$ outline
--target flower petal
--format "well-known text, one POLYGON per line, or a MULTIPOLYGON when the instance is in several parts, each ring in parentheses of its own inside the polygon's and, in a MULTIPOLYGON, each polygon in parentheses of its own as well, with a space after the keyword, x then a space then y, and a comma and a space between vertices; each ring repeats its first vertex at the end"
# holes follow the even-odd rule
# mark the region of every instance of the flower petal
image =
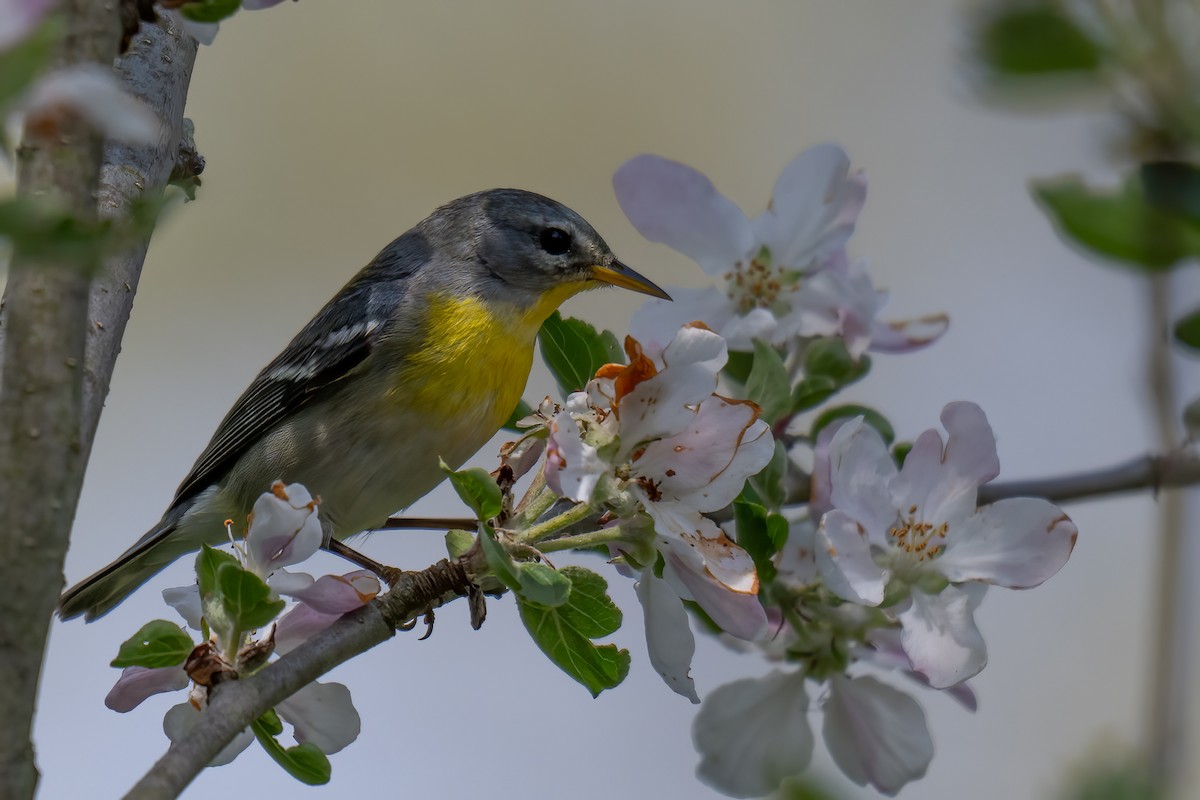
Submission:
POLYGON ((0 5, 0 51, 7 49, 22 40, 37 27, 45 16, 55 4, 57 0, 4 0, 0 5))
POLYGON ((312 682, 276 706, 279 715, 293 726, 295 739, 298 743, 310 742, 327 755, 336 753, 357 739, 361 729, 361 719, 351 700, 349 689, 340 683, 326 683, 312 682))
POLYGON ((843 511, 863 525, 874 544, 884 545, 888 544, 887 530, 896 523, 897 513, 889 487, 897 474, 897 468, 880 434, 860 417, 843 424, 834 435, 829 448, 831 479, 830 498, 833 506, 843 511))
POLYGON ((279 618, 276 624, 274 637, 276 654, 282 655, 294 649, 317 633, 328 627, 341 618, 342 613, 330 614, 323 613, 303 603, 298 603, 279 618))
MULTIPOLYGON (((768 625, 766 614, 756 594, 735 591, 712 574, 705 564, 697 564, 695 558, 688 558, 681 552, 685 546, 678 542, 670 542, 664 555, 665 563, 663 576, 681 598, 694 600, 719 627, 732 636, 748 641, 758 640, 767 633, 768 625)), ((733 570, 726 564, 726 580, 733 570)), ((750 560, 741 550, 742 556, 736 560, 750 560)), ((726 539, 729 546, 737 548, 726 539)), ((749 569, 754 569, 751 561, 749 569)))
POLYGON ((802 672, 786 673, 776 670, 761 678, 746 678, 718 687, 705 698, 693 724, 693 740, 702 759, 696 771, 700 779, 727 795, 740 798, 757 797, 773 792, 785 778, 805 771, 811 760, 814 741, 808 721, 809 701, 802 672))
POLYGON ((681 328, 691 322, 699 321, 716 331, 721 331, 735 317, 732 302, 726 292, 716 286, 711 285, 701 289, 671 286, 669 290, 673 300, 669 301, 653 299, 640 306, 632 315, 629 326, 630 333, 645 346, 646 351, 650 353, 663 350, 681 328))
POLYGON ((955 528, 945 542, 945 550, 934 563, 937 570, 951 581, 981 581, 1011 588, 1030 588, 1041 584, 1065 565, 1073 549, 1078 532, 1076 526, 1060 508, 1041 498, 1008 498, 982 508, 955 528))
POLYGON ((276 481, 271 490, 260 495, 253 508, 251 525, 246 537, 246 545, 251 567, 261 576, 266 576, 277 569, 299 563, 311 557, 319 549, 324 537, 317 509, 317 503, 305 487, 300 484, 283 485, 282 481, 276 481))
MULTIPOLYGON (((163 731, 173 743, 181 740, 202 721, 203 714, 207 713, 208 705, 197 711, 188 701, 168 709, 163 720, 163 731)), ((248 728, 242 731, 208 763, 210 767, 221 766, 231 762, 254 741, 254 733, 248 728)))
POLYGON ((968 679, 979 673, 987 663, 986 645, 973 619, 973 612, 982 595, 965 587, 949 586, 937 595, 929 595, 917 589, 912 590, 910 603, 897 614, 902 627, 901 642, 914 670, 926 676, 932 688, 943 689, 968 679))
POLYGON ((831 677, 831 689, 825 703, 824 736, 830 754, 846 776, 859 785, 869 784, 886 795, 893 796, 908 783, 924 776, 933 755, 933 745, 921 706, 909 695, 870 677, 849 678, 839 674, 831 677))
POLYGON ((185 621, 188 626, 194 630, 198 631, 202 630, 202 621, 203 612, 198 585, 194 583, 187 586, 164 589, 162 595, 165 603, 175 609, 185 621))
POLYGON ((836 509, 825 514, 818 529, 815 551, 816 565, 830 591, 845 600, 862 605, 877 606, 883 601, 887 575, 874 561, 866 532, 858 522, 842 511, 836 509))
POLYGON ((600 458, 596 449, 582 441, 582 430, 578 421, 567 411, 563 411, 551 418, 549 426, 550 433, 546 451, 545 474, 547 484, 557 495, 581 502, 589 502, 601 475, 607 471, 608 465, 600 458))
POLYGON ((289 592, 271 585, 279 592, 293 597, 323 614, 341 615, 359 608, 372 600, 381 590, 380 582, 374 574, 366 570, 358 570, 342 576, 332 575, 324 575, 307 586, 289 592))
POLYGON ((155 694, 185 689, 190 679, 181 667, 148 668, 133 666, 124 669, 116 683, 109 692, 104 701, 105 706, 114 711, 125 713, 136 707, 147 698, 155 694))
POLYGON ((653 667, 673 691, 696 703, 700 702, 690 675, 691 663, 695 650, 695 642, 686 611, 679 598, 664 581, 654 576, 653 570, 645 570, 635 585, 637 596, 643 608, 648 654, 653 667))
POLYGON ((653 155, 639 155, 624 163, 613 175, 613 184, 618 202, 631 223, 647 239, 665 244, 695 260, 709 275, 718 276, 731 268, 754 248, 755 243, 750 224, 740 209, 717 191, 709 179, 689 166, 653 155))
POLYGON ((898 354, 915 351, 933 343, 945 333, 949 325, 949 317, 944 314, 932 314, 909 320, 886 322, 875 321, 872 325, 870 351, 898 354))
POLYGON ((816 535, 816 527, 809 517, 790 522, 787 540, 775 557, 775 562, 780 578, 786 581, 795 583, 802 587, 811 584, 818 575, 815 559, 816 535))
POLYGON ((711 512, 725 507, 739 495, 749 477, 758 473, 769 463, 774 453, 774 441, 767 423, 757 419, 758 411, 752 404, 711 396, 701 404, 686 428, 677 434, 648 444, 634 464, 637 473, 653 481, 664 502, 677 502, 703 512, 711 512))
POLYGON ((753 226, 758 238, 771 251, 773 263, 800 270, 819 268, 825 259, 845 245, 854 230, 857 218, 865 202, 867 186, 865 177, 860 173, 849 174, 850 160, 839 145, 822 144, 805 150, 784 168, 776 184, 769 210, 754 220, 753 226))
POLYGON ((902 507, 917 505, 921 519, 936 524, 943 522, 954 523, 974 513, 978 487, 999 474, 999 463, 992 430, 980 406, 969 402, 952 402, 943 407, 941 419, 949 435, 943 452, 941 437, 933 430, 927 430, 919 437, 892 486, 897 505, 902 507))

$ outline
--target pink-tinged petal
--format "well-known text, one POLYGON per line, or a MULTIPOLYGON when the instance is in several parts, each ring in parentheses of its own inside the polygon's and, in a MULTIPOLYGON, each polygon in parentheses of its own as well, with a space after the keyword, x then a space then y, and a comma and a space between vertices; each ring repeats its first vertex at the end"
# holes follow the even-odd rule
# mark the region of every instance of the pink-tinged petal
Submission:
POLYGON ((943 462, 944 447, 941 436, 936 430, 927 429, 917 437, 898 474, 890 482, 890 492, 894 507, 900 509, 904 517, 912 516, 937 524, 946 520, 932 516, 935 504, 929 502, 931 496, 945 492, 941 484, 945 478, 943 462))
POLYGON ((673 300, 669 301, 653 299, 645 303, 632 314, 629 327, 630 332, 643 346, 648 355, 662 351, 682 327, 694 321, 700 321, 717 331, 722 331, 734 316, 732 302, 725 291, 715 286, 699 289, 673 286, 668 288, 673 300))
POLYGON ((873 543, 884 547, 889 543, 888 531, 897 522, 897 512, 889 487, 897 475, 897 468, 880 433, 860 417, 844 422, 834 435, 829 448, 831 479, 830 499, 834 507, 843 511, 863 525, 873 543))
POLYGON ((637 596, 643 608, 649 659, 652 666, 674 692, 696 703, 700 702, 690 675, 691 663, 695 650, 695 642, 686 611, 679 598, 664 581, 654 576, 652 570, 645 570, 635 585, 637 596))
POLYGON ((670 368, 639 384, 621 401, 620 414, 621 459, 625 458, 642 444, 676 434, 685 429, 695 417, 695 406, 711 396, 717 385, 717 373, 695 363, 676 368, 670 368))
POLYGON ((942 453, 940 437, 932 430, 922 434, 909 457, 917 454, 918 460, 911 464, 907 458, 900 477, 893 485, 897 493, 919 507, 922 520, 936 524, 961 520, 974 512, 978 487, 997 476, 1000 470, 994 435, 985 415, 978 405, 968 402, 954 402, 946 405, 941 414, 941 420, 948 433, 947 443, 942 453))
POLYGON ((865 176, 860 173, 849 174, 850 162, 844 151, 835 144, 823 144, 805 150, 784 168, 774 188, 770 209, 755 220, 753 226, 758 237, 771 251, 773 263, 800 270, 818 268, 835 251, 845 246, 855 227, 857 218, 865 202, 867 186, 865 176))
POLYGON ((653 155, 639 155, 624 163, 613 176, 613 185, 619 205, 636 229, 647 239, 665 244, 695 260, 709 275, 718 276, 729 270, 756 246, 750 224, 741 210, 718 191, 706 176, 686 165, 653 155))
POLYGON ((530 435, 512 443, 512 447, 502 454, 501 464, 511 468, 515 480, 518 480, 538 465, 546 449, 546 439, 530 435))
POLYGON ((814 581, 818 573, 815 559, 816 537, 816 525, 808 517, 790 523, 786 542, 774 558, 778 574, 782 580, 806 586, 814 581))
POLYGON ((203 628, 201 622, 203 613, 199 592, 199 587, 194 583, 188 586, 169 588, 162 591, 164 602, 176 610, 191 629, 199 631, 203 628))
POLYGON ((267 580, 269 587, 279 595, 293 596, 309 588, 315 583, 315 578, 307 573, 289 571, 281 568, 273 573, 267 580))
POLYGON ((792 336, 842 336, 849 351, 856 359, 868 349, 873 322, 886 296, 875 289, 863 261, 856 261, 844 271, 825 270, 800 281, 796 290, 786 297, 793 310, 780 321, 780 328, 792 336))
POLYGON ((831 680, 831 690, 825 703, 824 737, 831 756, 848 778, 861 786, 869 784, 882 793, 892 797, 907 784, 924 776, 933 755, 933 746, 923 711, 918 703, 909 695, 870 677, 849 678, 836 674, 831 680))
MULTIPOLYGON (((198 710, 187 702, 169 708, 163 720, 163 731, 173 743, 179 741, 201 722, 204 714, 209 712, 207 705, 198 710)), ((231 762, 254 741, 254 735, 248 727, 242 731, 208 763, 210 767, 222 766, 231 762)))
POLYGON ((910 603, 897 614, 902 627, 901 642, 914 670, 926 676, 932 688, 943 689, 969 679, 980 672, 987 663, 986 645, 973 619, 973 612, 979 601, 974 593, 951 586, 936 595, 929 595, 916 589, 912 590, 910 603))
POLYGON ((686 325, 677 330, 662 354, 664 369, 680 369, 687 366, 697 366, 715 374, 724 367, 728 359, 727 345, 721 336, 703 327, 692 325, 686 325))
POLYGON ((637 493, 641 497, 661 542, 688 565, 688 571, 714 579, 728 590, 741 594, 757 596, 759 584, 752 560, 746 552, 726 536, 723 530, 710 519, 692 510, 669 504, 650 501, 638 488, 637 493))
POLYGON ((816 566, 830 591, 845 600, 867 606, 877 606, 883 601, 887 575, 873 560, 871 547, 865 531, 858 522, 842 511, 836 509, 825 514, 818 529, 815 551, 816 566))
POLYGON ((1066 563, 1073 549, 1077 536, 1077 527, 1060 508, 1041 498, 1009 498, 986 506, 951 530, 945 541, 945 550, 934 563, 935 568, 953 582, 981 581, 1011 588, 1029 588, 1039 585, 1059 571, 1066 563))
POLYGON ((21 107, 28 125, 51 125, 64 112, 79 115, 103 137, 133 144, 157 144, 165 130, 158 115, 148 106, 124 91, 112 70, 91 63, 65 67, 41 77, 34 83, 21 107))
POLYGON ((547 484, 557 495, 581 502, 589 502, 601 475, 609 468, 599 456, 596 449, 581 441, 582 430, 578 422, 566 410, 553 417, 550 422, 545 471, 547 484))
POLYGON ((932 314, 909 320, 886 322, 875 321, 871 328, 871 342, 869 351, 897 354, 910 352, 924 348, 939 339, 948 329, 949 319, 946 314, 932 314))
POLYGON ((748 641, 757 641, 768 633, 768 624, 765 612, 756 595, 734 591, 715 577, 702 566, 680 554, 683 545, 675 543, 664 555, 665 563, 664 578, 682 599, 691 599, 699 605, 716 625, 732 636, 748 641))
POLYGON ((317 503, 305 487, 299 484, 284 485, 281 481, 276 481, 271 490, 260 495, 253 508, 251 525, 246 537, 246 545, 251 567, 261 576, 268 575, 275 570, 307 560, 319 549, 324 537, 317 509, 317 503))
POLYGON ((282 594, 288 594, 323 614, 340 615, 359 608, 372 600, 381 590, 380 581, 368 570, 359 570, 342 576, 332 575, 324 575, 308 586, 289 592, 276 588, 282 594))
MULTIPOLYGON (((912 670, 910 661, 901 644, 901 632, 896 629, 876 629, 868 635, 867 646, 856 647, 852 651, 853 656, 885 669, 898 671, 906 677, 925 687, 930 687, 928 679, 923 675, 912 670)), ((941 690, 973 714, 978 709, 978 700, 971 685, 965 681, 941 690)))
POLYGON ((740 798, 759 797, 774 792, 785 778, 803 772, 811 761, 814 739, 808 720, 809 704, 803 673, 786 673, 775 670, 762 678, 746 678, 720 686, 705 698, 693 724, 693 740, 702 760, 696 771, 700 779, 727 795, 740 798))
POLYGON ((757 418, 758 409, 747 403, 711 396, 700 405, 687 428, 675 435, 650 443, 633 465, 637 473, 652 481, 664 502, 678 502, 703 512, 711 512, 725 507, 739 495, 749 477, 758 473, 769 463, 774 453, 774 442, 768 425, 757 418))
POLYGON ((305 641, 340 619, 342 614, 329 614, 323 613, 303 603, 299 603, 285 613, 276 623, 274 639, 276 653, 282 655, 294 649, 305 641))
POLYGON ((0 0, 0 51, 7 49, 22 40, 36 28, 52 7, 56 4, 57 0, 0 0))
POLYGON ((278 705, 277 710, 280 716, 293 726, 295 739, 300 743, 310 742, 327 755, 336 753, 356 740, 361 730, 361 719, 351 700, 349 689, 340 683, 324 683, 312 682, 278 705))
POLYGON ((126 713, 154 694, 180 690, 187 687, 189 679, 182 667, 148 668, 133 666, 124 669, 119 678, 106 697, 104 703, 109 709, 121 713, 126 713))

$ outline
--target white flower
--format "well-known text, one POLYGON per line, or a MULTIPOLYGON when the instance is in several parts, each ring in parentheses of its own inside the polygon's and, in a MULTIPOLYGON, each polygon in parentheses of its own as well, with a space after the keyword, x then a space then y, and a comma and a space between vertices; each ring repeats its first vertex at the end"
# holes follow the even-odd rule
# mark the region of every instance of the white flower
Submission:
POLYGON ((716 396, 717 375, 728 357, 723 339, 704 327, 688 326, 679 330, 662 353, 662 369, 645 356, 635 341, 626 342, 631 362, 628 366, 611 365, 583 392, 571 395, 564 409, 551 420, 546 477, 553 490, 580 502, 590 502, 600 486, 636 502, 653 520, 658 547, 666 560, 664 576, 680 598, 695 600, 728 633, 751 640, 765 632, 766 617, 757 599, 758 581, 751 558, 704 514, 726 507, 741 492, 747 478, 765 468, 775 449, 768 424, 758 419, 757 406, 716 396))
POLYGON ((648 240, 665 243, 693 259, 720 284, 703 289, 672 288, 674 303, 648 302, 632 317, 631 331, 650 346, 664 341, 682 324, 699 319, 724 336, 733 350, 750 350, 755 338, 782 346, 795 336, 842 335, 856 357, 869 347, 882 350, 912 349, 936 339, 946 327, 946 317, 929 317, 914 323, 883 324, 874 319, 886 296, 875 290, 861 263, 848 267, 845 248, 866 198, 866 180, 860 172, 850 173, 848 156, 834 144, 814 146, 797 157, 781 172, 768 210, 751 221, 703 175, 688 166, 651 155, 636 156, 618 169, 613 178, 617 198, 628 218, 648 240))
POLYGON ((938 431, 928 430, 917 439, 902 468, 897 469, 879 433, 858 418, 842 425, 829 444, 831 510, 824 515, 818 532, 817 565, 829 589, 844 599, 866 605, 879 605, 887 592, 904 591, 908 597, 892 609, 902 626, 902 644, 915 670, 925 675, 935 689, 950 686, 977 674, 986 662, 986 649, 972 617, 986 583, 1023 589, 1039 585, 1067 563, 1078 529, 1057 506, 1038 498, 1012 498, 976 509, 977 488, 999 474, 994 436, 981 409, 973 403, 959 402, 947 404, 940 417, 949 435, 944 446, 938 431))
POLYGON ((380 582, 374 574, 365 569, 339 576, 326 575, 314 581, 310 575, 282 571, 273 578, 271 586, 280 593, 294 597, 300 602, 280 617, 275 628, 275 653, 285 654, 312 636, 336 622, 341 616, 370 602, 381 590, 380 582))
POLYGON ((324 538, 317 510, 318 501, 314 500, 306 488, 300 484, 284 485, 282 481, 275 481, 270 492, 263 493, 254 505, 250 527, 246 535, 247 568, 264 578, 279 568, 302 562, 316 553, 324 538))

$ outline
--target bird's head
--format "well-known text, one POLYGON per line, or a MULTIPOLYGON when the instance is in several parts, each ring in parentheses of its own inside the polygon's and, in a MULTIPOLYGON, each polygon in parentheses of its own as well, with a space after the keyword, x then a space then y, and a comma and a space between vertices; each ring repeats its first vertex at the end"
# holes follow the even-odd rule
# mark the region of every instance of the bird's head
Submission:
POLYGON ((665 291, 616 259, 610 248, 588 222, 568 207, 536 193, 513 189, 494 189, 463 197, 440 209, 423 224, 427 236, 458 249, 458 262, 465 266, 463 274, 452 277, 457 286, 487 300, 504 300, 543 317, 576 292, 605 285, 622 287, 656 297, 670 299, 665 291))

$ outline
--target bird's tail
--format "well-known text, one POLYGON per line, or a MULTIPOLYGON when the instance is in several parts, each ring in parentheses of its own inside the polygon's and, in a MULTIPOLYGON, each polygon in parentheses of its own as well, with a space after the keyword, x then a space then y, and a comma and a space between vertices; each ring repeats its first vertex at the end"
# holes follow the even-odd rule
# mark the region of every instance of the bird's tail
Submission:
POLYGON ((83 615, 89 622, 106 614, 146 581, 183 555, 200 547, 177 534, 176 529, 180 514, 169 514, 157 526, 149 531, 132 547, 111 563, 64 592, 59 600, 57 610, 63 620, 83 615))

